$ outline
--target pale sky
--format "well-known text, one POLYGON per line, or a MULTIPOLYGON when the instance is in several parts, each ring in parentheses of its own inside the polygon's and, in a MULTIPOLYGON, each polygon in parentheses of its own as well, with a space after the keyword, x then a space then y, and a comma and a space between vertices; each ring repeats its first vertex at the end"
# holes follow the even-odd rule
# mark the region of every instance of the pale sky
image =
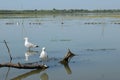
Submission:
POLYGON ((98 9, 120 9, 120 0, 0 0, 0 9, 10 9, 15 10, 17 9, 22 10, 33 9, 31 10, 38 9, 38 10, 45 9, 54 9, 52 8, 61 9, 91 9, 89 10, 98 9))

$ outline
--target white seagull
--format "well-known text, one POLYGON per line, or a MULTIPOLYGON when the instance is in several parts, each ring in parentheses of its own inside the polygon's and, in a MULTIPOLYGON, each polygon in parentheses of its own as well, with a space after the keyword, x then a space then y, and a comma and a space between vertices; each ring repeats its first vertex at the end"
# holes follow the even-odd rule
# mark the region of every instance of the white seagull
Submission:
POLYGON ((31 47, 32 48, 39 47, 39 46, 30 42, 29 42, 27 37, 23 38, 25 39, 25 44, 24 42, 25 47, 29 48, 29 51, 31 47))
POLYGON ((45 61, 49 60, 48 59, 48 56, 46 50, 45 52, 45 47, 43 47, 42 50, 42 52, 41 52, 39 57, 41 58, 42 62, 45 61))

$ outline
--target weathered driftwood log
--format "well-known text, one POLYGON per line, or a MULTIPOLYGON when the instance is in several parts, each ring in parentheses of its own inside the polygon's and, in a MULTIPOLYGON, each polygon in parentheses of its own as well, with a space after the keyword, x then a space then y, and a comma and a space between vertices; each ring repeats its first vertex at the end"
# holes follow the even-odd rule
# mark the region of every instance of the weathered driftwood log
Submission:
POLYGON ((49 67, 45 65, 33 64, 29 65, 17 63, 18 64, 8 63, 2 63, 4 64, 0 64, 0 67, 9 67, 21 69, 45 69, 49 67))
POLYGON ((76 55, 69 50, 71 49, 68 49, 68 51, 64 58, 59 62, 63 64, 64 64, 69 62, 73 56, 74 56, 76 55))
MULTIPOLYGON (((16 64, 11 63, 11 61, 8 63, 4 63, 0 64, 0 67, 9 67, 21 69, 45 69, 49 67, 45 65, 35 64, 20 64, 19 62, 16 64)), ((69 63, 70 59, 74 56, 76 55, 69 50, 71 49, 68 49, 68 52, 65 56, 60 62, 61 64, 65 64, 69 63)), ((11 58, 12 60, 12 57, 11 58)))

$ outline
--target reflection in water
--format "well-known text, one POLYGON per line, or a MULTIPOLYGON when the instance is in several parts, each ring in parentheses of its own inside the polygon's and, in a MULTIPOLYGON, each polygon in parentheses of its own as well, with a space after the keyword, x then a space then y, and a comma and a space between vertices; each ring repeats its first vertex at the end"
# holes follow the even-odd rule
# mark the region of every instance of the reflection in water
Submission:
POLYGON ((42 75, 41 73, 40 80, 49 80, 48 74, 47 73, 43 73, 42 75))
POLYGON ((70 68, 68 63, 63 63, 65 69, 67 73, 68 74, 72 74, 72 72, 70 68))
POLYGON ((38 51, 28 50, 25 54, 25 60, 28 61, 29 56, 34 55, 38 53, 38 51))
POLYGON ((6 75, 5 80, 7 80, 10 70, 10 67, 9 67, 7 72, 6 75))
POLYGON ((18 76, 10 80, 22 80, 26 78, 35 74, 39 74, 40 72, 44 70, 45 69, 37 69, 39 70, 34 70, 26 73, 18 76))
POLYGON ((101 31, 102 38, 104 38, 105 26, 102 26, 102 33, 101 31))

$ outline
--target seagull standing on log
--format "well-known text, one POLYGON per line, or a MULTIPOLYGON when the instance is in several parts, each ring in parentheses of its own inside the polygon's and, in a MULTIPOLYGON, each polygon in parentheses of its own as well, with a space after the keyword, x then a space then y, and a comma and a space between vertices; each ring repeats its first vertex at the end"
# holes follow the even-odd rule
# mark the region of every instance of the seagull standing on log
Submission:
POLYGON ((40 57, 42 61, 43 62, 48 60, 48 56, 46 50, 45 52, 45 47, 43 47, 42 49, 42 53, 41 51, 39 58, 40 57))
POLYGON ((39 46, 30 42, 29 42, 27 37, 23 38, 25 39, 25 44, 24 42, 25 47, 27 47, 30 51, 30 48, 34 48, 39 47, 39 46))

